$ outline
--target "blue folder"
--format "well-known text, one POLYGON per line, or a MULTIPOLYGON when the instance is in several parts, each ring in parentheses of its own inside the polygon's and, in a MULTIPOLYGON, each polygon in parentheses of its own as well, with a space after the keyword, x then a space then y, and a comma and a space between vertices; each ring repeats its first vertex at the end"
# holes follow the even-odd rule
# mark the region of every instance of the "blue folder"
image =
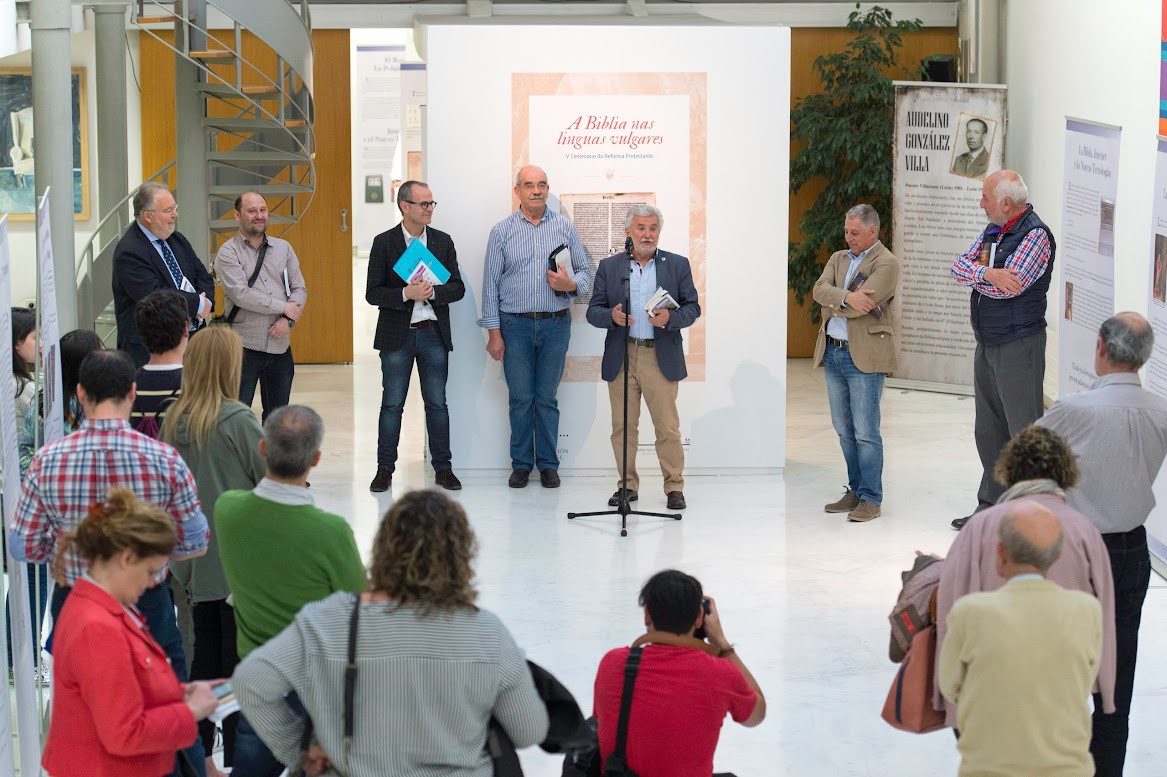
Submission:
POLYGON ((438 280, 440 284, 446 283, 450 277, 450 273, 419 239, 414 239, 392 268, 408 284, 410 280, 410 275, 418 265, 419 261, 424 263, 438 280))

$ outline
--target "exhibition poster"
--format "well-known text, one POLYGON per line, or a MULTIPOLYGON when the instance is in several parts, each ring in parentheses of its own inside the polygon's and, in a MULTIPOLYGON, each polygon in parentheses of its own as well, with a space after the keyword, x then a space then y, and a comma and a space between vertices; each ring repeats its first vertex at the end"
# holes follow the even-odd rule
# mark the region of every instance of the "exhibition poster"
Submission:
MULTIPOLYGON (((603 258, 623 250, 625 217, 630 206, 645 202, 661 209, 664 219, 659 248, 688 256, 701 303, 705 301, 706 269, 706 73, 516 73, 512 75, 512 163, 516 170, 527 164, 537 164, 546 171, 552 193, 547 205, 573 220, 594 269, 603 258)), ((585 319, 588 298, 582 294, 572 306, 572 333, 563 381, 599 382, 603 341, 585 319)), ((689 382, 704 382, 706 366, 706 314, 684 333, 689 382)))
MULTIPOLYGON (((1167 137, 1158 137, 1151 220, 1151 234, 1148 242, 1149 256, 1145 272, 1148 304, 1147 317, 1155 336, 1151 358, 1145 366, 1143 380, 1148 390, 1167 397, 1167 137)), ((1167 544, 1162 540, 1167 539, 1167 478, 1161 470, 1153 486, 1156 504, 1147 519, 1148 543, 1156 569, 1162 574, 1167 573, 1167 544)))
POLYGON ((1058 393, 1062 396, 1089 389, 1095 380, 1094 355, 1100 325, 1114 313, 1114 230, 1121 128, 1068 117, 1066 123, 1062 217, 1061 228, 1057 233, 1057 252, 1056 256, 1058 313, 1058 393))
POLYGON ((37 209, 39 279, 37 332, 42 346, 38 354, 41 358, 39 374, 43 376, 41 387, 44 411, 41 443, 46 444, 64 436, 64 404, 60 392, 60 379, 61 365, 59 347, 60 338, 57 311, 57 296, 55 290, 55 273, 51 234, 49 200, 47 187, 37 209))
POLYGON ((1007 93, 1005 86, 896 82, 892 226, 892 250, 902 264, 895 304, 899 305, 898 366, 890 385, 971 393, 975 342, 969 318, 969 289, 956 283, 949 274, 954 260, 973 243, 988 223, 979 205, 985 176, 1004 168, 1007 93))
POLYGON ((393 181, 399 141, 402 132, 401 67, 405 54, 405 45, 357 45, 355 51, 355 100, 359 104, 358 125, 353 129, 357 153, 354 157, 355 173, 363 184, 359 190, 363 195, 354 200, 354 241, 362 254, 367 254, 375 237, 399 219, 394 199, 393 181))

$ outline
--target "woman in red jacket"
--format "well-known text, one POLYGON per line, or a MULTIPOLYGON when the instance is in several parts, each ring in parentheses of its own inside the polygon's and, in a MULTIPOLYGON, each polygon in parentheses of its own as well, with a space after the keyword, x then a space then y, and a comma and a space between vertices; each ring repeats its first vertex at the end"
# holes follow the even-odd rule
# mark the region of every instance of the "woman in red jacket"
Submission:
POLYGON ((208 682, 180 684, 163 651, 151 636, 134 606, 174 549, 177 539, 171 518, 157 506, 140 501, 127 489, 114 489, 105 504, 95 504, 73 535, 65 534, 64 543, 74 543, 77 552, 90 561, 90 571, 76 583, 55 624, 52 717, 41 764, 51 777, 123 777, 127 775, 158 777, 175 771, 177 751, 192 744, 197 736, 196 722, 214 711, 217 701, 208 682))

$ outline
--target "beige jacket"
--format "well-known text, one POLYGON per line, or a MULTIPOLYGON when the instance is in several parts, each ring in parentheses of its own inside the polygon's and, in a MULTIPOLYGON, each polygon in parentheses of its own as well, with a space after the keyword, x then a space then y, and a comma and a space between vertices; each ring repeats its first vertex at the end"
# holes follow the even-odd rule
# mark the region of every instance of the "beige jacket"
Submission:
POLYGON ((847 250, 837 252, 830 257, 813 289, 813 299, 822 306, 822 323, 818 335, 814 358, 814 366, 821 366, 826 346, 826 327, 830 318, 838 316, 847 319, 848 336, 852 359, 859 370, 869 373, 893 373, 896 368, 896 355, 893 336, 896 308, 894 301, 900 269, 899 260, 878 240, 856 270, 868 277, 863 287, 874 291, 874 299, 879 305, 892 299, 892 303, 881 319, 841 305, 847 294, 845 282, 851 259, 847 250))

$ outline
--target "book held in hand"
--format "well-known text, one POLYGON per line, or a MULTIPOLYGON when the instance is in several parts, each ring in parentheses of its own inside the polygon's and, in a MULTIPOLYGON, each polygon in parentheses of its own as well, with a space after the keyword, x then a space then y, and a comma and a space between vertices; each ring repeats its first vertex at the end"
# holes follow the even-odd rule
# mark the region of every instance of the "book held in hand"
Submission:
POLYGON ((658 310, 663 309, 674 310, 679 309, 679 305, 673 297, 660 286, 645 305, 645 310, 650 313, 654 313, 658 310))
POLYGON ((419 239, 414 239, 393 266, 393 271, 407 283, 423 278, 427 280, 434 285, 443 285, 450 277, 450 273, 419 239))
POLYGON ((240 710, 240 706, 237 699, 230 682, 226 682, 216 686, 212 690, 219 701, 219 703, 215 710, 208 716, 209 720, 218 723, 228 716, 240 710))
MULTIPOLYGON (((847 287, 848 292, 853 292, 859 290, 867 279, 867 276, 860 272, 856 271, 850 283, 847 287)), ((889 308, 891 301, 890 299, 870 311, 870 315, 874 316, 877 320, 882 318, 889 308)))

